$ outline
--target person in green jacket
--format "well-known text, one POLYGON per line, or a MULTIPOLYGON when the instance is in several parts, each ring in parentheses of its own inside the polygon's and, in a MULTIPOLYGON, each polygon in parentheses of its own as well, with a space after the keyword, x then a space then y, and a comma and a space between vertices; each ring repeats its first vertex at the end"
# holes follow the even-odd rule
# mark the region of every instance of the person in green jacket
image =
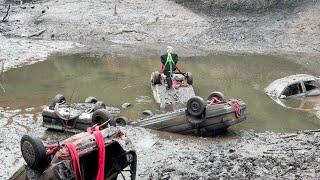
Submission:
POLYGON ((161 72, 166 76, 166 80, 168 87, 167 85, 167 89, 170 89, 172 86, 172 77, 173 73, 177 70, 180 71, 177 67, 178 59, 178 55, 174 53, 171 52, 173 52, 173 48, 170 46, 168 46, 167 49, 167 53, 161 56, 161 61, 162 65, 161 72))

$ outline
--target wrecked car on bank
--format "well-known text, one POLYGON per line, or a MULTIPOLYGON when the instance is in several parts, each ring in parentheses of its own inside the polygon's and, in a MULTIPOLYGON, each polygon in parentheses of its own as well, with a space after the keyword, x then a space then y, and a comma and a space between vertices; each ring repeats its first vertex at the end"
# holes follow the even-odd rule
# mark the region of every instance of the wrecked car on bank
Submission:
POLYGON ((220 92, 212 92, 208 97, 205 102, 202 97, 196 96, 190 98, 187 103, 186 108, 182 108, 174 111, 162 114, 155 115, 144 119, 138 122, 132 123, 134 125, 152 129, 176 133, 188 135, 214 135, 225 131, 229 127, 235 124, 238 124, 246 119, 246 114, 245 112, 246 106, 245 102, 239 99, 225 99, 223 94, 220 92))
POLYGON ((98 125, 110 120, 110 123, 116 123, 121 125, 125 125, 127 121, 126 117, 119 116, 120 109, 113 107, 107 107, 102 101, 98 101, 95 97, 87 97, 84 102, 80 103, 67 103, 66 98, 61 94, 57 94, 53 99, 53 103, 45 108, 42 113, 43 121, 42 126, 50 129, 71 132, 75 133, 83 131, 92 126, 98 123, 98 125))
POLYGON ((274 81, 268 86, 265 89, 266 94, 270 97, 276 102, 282 106, 286 107, 285 102, 286 100, 295 99, 301 99, 309 97, 318 96, 320 95, 320 77, 316 77, 311 75, 303 74, 295 74, 297 75, 293 75, 278 79, 274 81))
POLYGON ((44 144, 41 139, 25 135, 21 138, 21 149, 22 155, 27 165, 19 169, 10 179, 14 180, 27 179, 71 179, 95 179, 100 180, 105 179, 116 180, 119 175, 123 175, 124 172, 130 172, 129 176, 131 180, 136 179, 136 174, 137 158, 136 153, 130 140, 126 135, 126 133, 119 127, 110 126, 105 123, 100 126, 95 126, 88 128, 87 132, 83 132, 72 136, 66 140, 53 144, 44 144))

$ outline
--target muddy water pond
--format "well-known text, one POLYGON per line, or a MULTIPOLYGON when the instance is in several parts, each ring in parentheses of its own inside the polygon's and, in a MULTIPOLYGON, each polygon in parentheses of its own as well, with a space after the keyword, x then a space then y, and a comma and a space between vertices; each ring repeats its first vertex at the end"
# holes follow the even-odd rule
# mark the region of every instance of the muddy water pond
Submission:
MULTIPOLYGON (((65 94, 67 101, 76 102, 82 101, 88 96, 94 96, 103 101, 108 105, 120 107, 122 103, 127 102, 132 103, 132 107, 126 110, 122 110, 123 114, 134 120, 139 118, 142 111, 148 109, 159 114, 158 108, 153 99, 149 82, 151 72, 159 69, 160 65, 159 57, 138 59, 120 58, 114 58, 109 56, 99 57, 100 58, 84 55, 53 55, 49 60, 21 68, 13 69, 5 73, 3 77, 3 82, 6 92, 0 95, 0 105, 15 108, 35 107, 50 103, 54 95, 60 93, 65 94)), ((179 64, 182 69, 192 72, 196 94, 206 98, 211 91, 222 91, 226 97, 241 98, 248 104, 248 117, 246 121, 231 128, 233 131, 252 129, 259 131, 289 132, 299 130, 320 128, 320 121, 313 112, 288 109, 277 104, 264 93, 264 88, 275 79, 298 73, 306 73, 313 74, 308 69, 285 59, 269 56, 229 56, 211 55, 213 56, 181 58, 179 64)))

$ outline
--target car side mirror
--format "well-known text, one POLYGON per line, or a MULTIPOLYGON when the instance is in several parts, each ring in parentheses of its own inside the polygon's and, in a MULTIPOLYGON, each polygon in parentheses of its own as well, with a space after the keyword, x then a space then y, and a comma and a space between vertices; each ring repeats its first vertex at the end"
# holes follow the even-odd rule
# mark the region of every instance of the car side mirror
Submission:
POLYGON ((280 99, 284 99, 288 96, 283 95, 280 95, 280 99))

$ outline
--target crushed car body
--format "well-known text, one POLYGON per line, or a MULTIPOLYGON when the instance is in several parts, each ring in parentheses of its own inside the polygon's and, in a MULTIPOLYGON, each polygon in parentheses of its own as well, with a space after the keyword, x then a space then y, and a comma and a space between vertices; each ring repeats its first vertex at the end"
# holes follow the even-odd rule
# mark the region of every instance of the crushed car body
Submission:
POLYGON ((224 99, 224 95, 220 92, 212 92, 208 98, 206 102, 201 97, 195 96, 189 99, 187 103, 187 107, 170 112, 162 114, 155 115, 142 120, 132 124, 139 126, 157 130, 165 131, 182 134, 199 135, 213 135, 217 132, 222 130, 226 130, 228 127, 241 122, 246 119, 246 112, 245 114, 246 104, 242 100, 236 99, 224 99))
POLYGON ((80 103, 67 104, 66 99, 63 95, 59 94, 53 98, 53 103, 45 108, 42 113, 43 121, 42 126, 50 129, 70 132, 77 133, 83 131, 92 126, 96 124, 101 124, 109 120, 113 122, 122 123, 125 125, 127 118, 119 116, 120 109, 113 107, 107 107, 102 101, 98 101, 95 97, 87 97, 84 102, 80 103))
POLYGON ((137 160, 136 153, 130 140, 121 128, 112 126, 104 128, 107 124, 103 124, 100 126, 95 126, 88 128, 87 132, 83 132, 72 136, 64 141, 54 144, 44 144, 40 139, 25 135, 21 138, 21 149, 22 155, 27 164, 15 173, 11 179, 15 180, 24 179, 99 179, 109 179, 113 180, 117 179, 118 175, 125 171, 130 173, 129 177, 132 180, 136 179, 136 172, 137 160))
POLYGON ((287 107, 284 102, 289 99, 300 99, 308 97, 316 96, 320 96, 320 77, 316 77, 311 75, 303 74, 295 74, 297 75, 293 75, 278 79, 274 81, 268 86, 265 89, 266 94, 271 97, 274 101, 281 105, 285 107, 287 107))

